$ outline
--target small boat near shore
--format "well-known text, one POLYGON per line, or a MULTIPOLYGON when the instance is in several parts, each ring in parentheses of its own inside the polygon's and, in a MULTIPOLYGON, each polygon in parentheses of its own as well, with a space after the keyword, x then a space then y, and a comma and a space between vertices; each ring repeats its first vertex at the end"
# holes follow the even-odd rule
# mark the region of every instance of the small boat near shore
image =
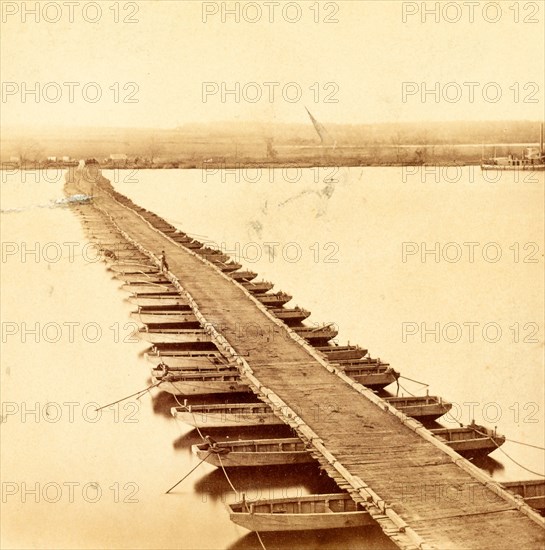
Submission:
POLYGON ((543 122, 540 126, 540 138, 539 149, 532 147, 526 148, 519 157, 509 154, 507 156, 499 157, 494 154, 493 158, 485 159, 483 158, 481 162, 481 168, 484 172, 485 170, 508 171, 544 171, 545 169, 544 130, 543 122))
POLYGON ((194 427, 203 428, 223 428, 249 426, 282 425, 285 423, 276 416, 268 405, 257 403, 241 403, 237 404, 191 405, 184 407, 175 407, 171 408, 171 414, 177 419, 194 427))
POLYGON ((219 467, 254 467, 280 465, 291 465, 313 463, 315 460, 306 446, 299 438, 279 438, 275 439, 265 439, 216 442, 210 439, 208 443, 197 444, 192 446, 192 452, 201 459, 214 466, 219 467), (220 461, 218 455, 222 457, 220 461))
POLYGON ((395 397, 383 398, 387 403, 399 410, 408 416, 415 418, 422 421, 428 421, 435 420, 448 412, 452 408, 452 404, 445 401, 439 397, 430 395, 421 397, 417 396, 411 397, 395 397))
POLYGON ((361 504, 357 504, 346 492, 335 494, 311 495, 292 498, 270 499, 261 499, 254 501, 246 501, 243 495, 243 500, 228 505, 231 521, 251 531, 263 532, 274 531, 298 531, 347 528, 372 525, 376 523, 361 504))

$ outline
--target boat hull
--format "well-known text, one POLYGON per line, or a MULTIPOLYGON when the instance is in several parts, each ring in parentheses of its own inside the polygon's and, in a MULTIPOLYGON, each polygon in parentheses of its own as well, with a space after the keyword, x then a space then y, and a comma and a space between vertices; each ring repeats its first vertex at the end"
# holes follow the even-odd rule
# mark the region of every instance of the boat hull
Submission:
POLYGON ((486 438, 480 438, 478 439, 471 439, 463 441, 449 442, 445 443, 448 445, 454 450, 466 458, 471 458, 481 456, 486 456, 498 448, 504 441, 497 440, 497 445, 493 440, 486 438))
POLYGON ((146 313, 135 311, 130 314, 131 318, 145 325, 151 325, 156 324, 158 325, 189 324, 199 323, 193 313, 174 312, 166 313, 146 313))
POLYGON ((350 377, 359 383, 367 387, 377 389, 381 389, 395 382, 397 378, 392 372, 379 373, 357 374, 351 374, 349 370, 345 373, 350 377))
POLYGON ((175 287, 169 284, 145 283, 140 284, 125 284, 121 286, 121 290, 128 292, 134 295, 151 294, 158 294, 171 293, 174 295, 179 295, 175 287))
POLYGON ((146 353, 147 360, 155 365, 163 362, 173 368, 182 368, 187 370, 198 369, 204 370, 205 369, 216 370, 220 367, 227 366, 227 362, 219 353, 215 354, 194 354, 166 355, 168 354, 160 355, 152 353, 146 353))
POLYGON ((274 308, 270 310, 275 316, 283 321, 287 324, 298 323, 303 321, 310 316, 310 312, 305 310, 290 309, 278 308, 274 308))
POLYGON ((465 427, 432 429, 431 432, 443 442, 449 446, 458 453, 467 458, 473 458, 481 456, 485 456, 495 450, 505 442, 505 437, 494 432, 483 426, 475 425, 470 425, 465 427))
POLYGON ((277 295, 273 294, 269 295, 265 294, 254 294, 255 298, 259 300, 263 305, 270 307, 280 307, 284 305, 291 300, 292 296, 282 295, 277 295))
POLYGON ((259 282, 255 283, 249 282, 243 282, 242 285, 245 289, 252 293, 257 294, 264 293, 272 289, 274 285, 268 282, 259 282))
POLYGON ((321 345, 325 345, 339 333, 335 330, 319 329, 315 329, 304 327, 297 327, 292 329, 301 337, 307 340, 308 342, 317 346, 321 345))
POLYGON ((529 164, 522 165, 518 165, 485 164, 481 164, 481 169, 484 171, 488 170, 501 171, 545 171, 545 164, 537 164, 533 165, 529 164))
POLYGON ((125 263, 117 263, 109 265, 109 269, 114 272, 119 274, 128 275, 136 275, 140 277, 145 277, 145 275, 153 276, 158 274, 159 272, 156 267, 152 266, 149 264, 138 262, 129 262, 125 263))
POLYGON ((171 411, 174 417, 194 427, 203 428, 219 428, 261 426, 280 425, 285 424, 270 411, 262 410, 259 412, 251 412, 247 409, 230 412, 221 410, 217 411, 211 410, 180 410, 174 407, 171 411))
POLYGON ((210 335, 203 331, 193 331, 189 330, 185 332, 184 331, 174 332, 163 331, 151 332, 143 330, 138 332, 138 337, 151 343, 191 343, 212 342, 212 339, 210 335))
POLYGON ((227 394, 232 393, 246 393, 250 391, 249 387, 241 382, 236 376, 231 380, 207 380, 204 376, 202 380, 185 378, 183 379, 176 379, 176 377, 158 378, 154 376, 152 378, 153 383, 157 383, 161 382, 160 389, 174 395, 182 395, 184 396, 197 395, 227 394))
POLYGON ((418 401, 407 398, 389 398, 385 399, 386 402, 395 408, 399 410, 408 416, 415 418, 422 421, 430 421, 435 420, 448 412, 452 408, 452 404, 445 402, 433 397, 427 397, 418 401))
POLYGON ((527 480, 529 481, 508 482, 502 483, 503 487, 511 492, 524 498, 525 503, 543 514, 545 511, 545 480, 527 480))
POLYGON ((256 278, 257 277, 257 273, 252 272, 248 271, 233 271, 235 272, 231 272, 230 276, 234 279, 238 281, 250 281, 256 278))
POLYGON ((408 416, 424 421, 430 421, 435 420, 447 413, 449 409, 445 407, 437 405, 423 405, 421 406, 399 407, 399 410, 408 416))
MULTIPOLYGON (((295 502, 291 499, 272 499, 268 501, 259 501, 243 503, 242 507, 239 503, 229 506, 230 518, 233 522, 251 531, 263 532, 280 531, 299 531, 348 528, 361 527, 375 524, 369 513, 361 509, 353 511, 331 511, 332 508, 339 507, 339 495, 312 495, 305 497, 301 497, 295 502)), ((357 508, 352 500, 352 505, 346 508, 357 508)))
POLYGON ((223 272, 228 273, 234 272, 242 267, 240 264, 223 264, 219 263, 218 265, 223 272))
POLYGON ((176 298, 174 297, 158 298, 160 297, 140 297, 132 296, 128 298, 129 302, 130 302, 140 307, 161 307, 184 306, 190 306, 187 300, 181 297, 176 298))
POLYGON ((163 275, 155 272, 151 273, 134 272, 136 273, 117 273, 115 277, 126 282, 128 284, 162 284, 167 285, 171 284, 163 275))
POLYGON ((363 358, 368 352, 368 350, 361 348, 354 347, 349 349, 345 349, 340 347, 332 346, 323 346, 316 349, 324 354, 328 361, 332 362, 346 360, 355 360, 363 358))
POLYGON ((219 467, 258 467, 284 465, 292 465, 314 463, 315 461, 309 451, 304 449, 304 444, 297 438, 289 438, 285 439, 246 441, 239 441, 232 443, 216 443, 216 450, 210 453, 210 446, 206 444, 192 445, 192 452, 201 459, 214 466, 219 467))

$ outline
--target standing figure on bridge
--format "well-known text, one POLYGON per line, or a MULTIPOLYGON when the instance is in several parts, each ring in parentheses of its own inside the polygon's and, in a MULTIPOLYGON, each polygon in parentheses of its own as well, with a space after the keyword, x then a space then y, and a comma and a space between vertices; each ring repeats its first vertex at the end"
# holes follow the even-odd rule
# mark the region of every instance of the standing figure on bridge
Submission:
POLYGON ((161 264, 161 271, 168 271, 169 269, 169 267, 166 258, 165 252, 163 249, 161 252, 160 259, 159 257, 161 264))

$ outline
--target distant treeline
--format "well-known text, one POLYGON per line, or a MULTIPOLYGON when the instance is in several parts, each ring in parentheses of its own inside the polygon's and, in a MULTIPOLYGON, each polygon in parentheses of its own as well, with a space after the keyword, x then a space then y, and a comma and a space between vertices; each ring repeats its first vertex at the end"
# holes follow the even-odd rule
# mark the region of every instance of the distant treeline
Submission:
POLYGON ((332 164, 342 158, 351 164, 387 163, 472 162, 481 155, 481 145, 487 145, 486 154, 490 155, 492 144, 508 144, 502 149, 519 155, 523 144, 539 143, 539 121, 382 123, 378 124, 333 124, 321 121, 327 131, 328 143, 323 144, 309 120, 308 124, 219 123, 211 124, 192 124, 173 129, 115 128, 5 128, 2 133, 1 158, 2 163, 18 161, 24 165, 34 162, 44 163, 49 157, 77 159, 93 157, 103 164, 151 167, 172 165, 199 166, 207 162, 266 162, 272 164, 302 161, 332 164), (121 163, 114 158, 123 156, 127 159, 121 163))

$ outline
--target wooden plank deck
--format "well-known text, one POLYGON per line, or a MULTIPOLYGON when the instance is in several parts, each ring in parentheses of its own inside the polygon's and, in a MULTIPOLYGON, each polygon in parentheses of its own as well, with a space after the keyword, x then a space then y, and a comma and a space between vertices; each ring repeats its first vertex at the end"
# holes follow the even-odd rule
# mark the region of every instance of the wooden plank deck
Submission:
MULTIPOLYGON (((377 397, 357 384, 350 385, 335 369, 328 370, 315 351, 303 345, 243 288, 219 270, 151 226, 135 211, 121 204, 99 186, 93 186, 94 206, 108 215, 124 236, 157 258, 164 249, 173 282, 182 286, 192 300, 198 317, 212 324, 238 356, 238 362, 254 390, 266 401, 273 404, 281 400, 288 407, 276 407, 276 413, 296 427, 300 436, 314 445, 314 454, 331 476, 357 500, 367 499, 370 511, 387 535, 401 548, 474 549, 482 550, 495 548, 540 549, 545 545, 545 530, 542 518, 501 489, 499 485, 440 443, 431 441, 415 421, 406 423, 377 397), (260 327, 263 336, 241 337, 241 327, 260 327), (299 418, 289 417, 294 410, 299 418)), ((89 187, 78 187, 89 194, 89 187)))

